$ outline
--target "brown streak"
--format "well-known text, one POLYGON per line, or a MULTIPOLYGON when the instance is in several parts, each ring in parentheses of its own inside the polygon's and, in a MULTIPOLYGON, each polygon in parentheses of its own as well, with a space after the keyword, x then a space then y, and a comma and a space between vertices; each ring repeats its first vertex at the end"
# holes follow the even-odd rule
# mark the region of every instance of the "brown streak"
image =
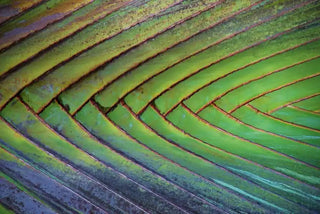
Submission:
POLYGON ((186 106, 182 103, 181 102, 181 107, 182 107, 186 110, 198 120, 198 121, 203 123, 211 127, 224 133, 228 135, 236 138, 240 140, 256 146, 269 151, 276 154, 284 157, 291 160, 295 161, 312 168, 319 170, 320 168, 312 165, 290 156, 283 153, 259 144, 257 143, 246 139, 229 132, 208 122, 200 117, 186 106))
POLYGON ((247 104, 243 104, 249 107, 256 112, 264 115, 265 116, 281 122, 298 128, 304 129, 315 132, 320 133, 320 130, 315 129, 301 125, 286 121, 279 118, 273 116, 267 113, 261 111, 250 104, 249 103, 245 103, 247 104))

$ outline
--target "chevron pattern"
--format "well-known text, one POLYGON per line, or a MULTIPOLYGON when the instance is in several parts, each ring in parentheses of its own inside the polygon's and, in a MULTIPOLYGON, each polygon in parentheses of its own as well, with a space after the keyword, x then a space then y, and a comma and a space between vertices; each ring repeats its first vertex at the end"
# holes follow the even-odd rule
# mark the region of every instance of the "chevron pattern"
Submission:
POLYGON ((2 0, 0 6, 0 213, 174 213, 320 213, 320 1, 310 0, 2 0))

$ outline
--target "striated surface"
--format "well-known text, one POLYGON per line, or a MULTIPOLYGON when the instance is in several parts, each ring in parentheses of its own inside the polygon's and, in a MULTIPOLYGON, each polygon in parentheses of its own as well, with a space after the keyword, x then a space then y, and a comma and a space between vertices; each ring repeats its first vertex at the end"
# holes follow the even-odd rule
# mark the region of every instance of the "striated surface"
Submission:
POLYGON ((224 213, 320 213, 320 2, 316 0, 85 0, 6 0, 0 2, 0 213, 145 213, 174 214, 197 213, 201 214, 224 213))

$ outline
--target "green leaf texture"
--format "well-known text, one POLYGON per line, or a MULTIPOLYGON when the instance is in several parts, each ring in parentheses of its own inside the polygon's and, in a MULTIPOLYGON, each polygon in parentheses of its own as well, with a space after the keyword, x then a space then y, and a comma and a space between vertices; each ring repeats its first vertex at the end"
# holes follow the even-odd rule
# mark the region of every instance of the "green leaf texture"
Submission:
POLYGON ((123 213, 138 214, 143 213, 176 214, 197 213, 201 214, 230 213, 320 213, 320 1, 316 0, 0 0, 0 213, 123 213))

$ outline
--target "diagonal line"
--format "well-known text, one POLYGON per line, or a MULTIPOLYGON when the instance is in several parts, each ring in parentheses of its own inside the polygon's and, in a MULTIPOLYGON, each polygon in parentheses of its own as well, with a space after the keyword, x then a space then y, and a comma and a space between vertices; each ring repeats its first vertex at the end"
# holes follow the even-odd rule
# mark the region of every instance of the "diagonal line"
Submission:
POLYGON ((256 146, 264 149, 276 154, 300 163, 309 167, 319 170, 320 168, 300 160, 287 155, 272 149, 262 145, 258 144, 254 142, 238 136, 231 133, 221 128, 214 125, 213 125, 200 117, 186 106, 185 104, 181 103, 181 106, 185 109, 192 115, 196 118, 201 122, 213 128, 230 136, 232 136, 240 140, 256 146))
MULTIPOLYGON (((28 8, 26 8, 20 11, 16 14, 14 14, 14 15, 7 18, 1 22, 0 23, 0 28, 7 23, 18 17, 19 17, 24 14, 37 7, 42 4, 43 4, 49 0, 38 0, 38 2, 36 2, 28 8)), ((0 52, 1 54, 1 50, 0 52)))
MULTIPOLYGON (((14 178, 6 172, 0 167, 0 179, 3 178, 7 180, 12 179, 13 181, 12 183, 18 188, 24 192, 37 200, 50 209, 54 210, 55 212, 62 211, 63 207, 55 202, 51 201, 48 201, 45 197, 41 197, 38 193, 29 189, 26 185, 22 185, 21 182, 19 182, 17 178, 14 178), (3 174, 8 177, 7 178, 2 175, 3 174)), ((15 159, 19 159, 23 164, 30 166, 30 167, 40 171, 40 173, 44 174, 46 173, 41 172, 41 169, 37 169, 32 166, 28 161, 18 157, 18 154, 14 154, 15 152, 10 151, 10 148, 6 148, 6 145, 0 143, 0 153, 1 151, 3 152, 15 159)), ((49 177, 53 180, 55 179, 53 178, 49 177)), ((9 169, 8 169, 8 170, 12 171, 9 169)), ((1 206, 1 201, 0 204, 1 206)))
MULTIPOLYGON (((182 102, 186 100, 201 90, 217 81, 245 68, 258 63, 275 56, 281 54, 312 42, 320 39, 320 37, 295 46, 272 54, 268 56, 247 64, 247 65, 243 66, 232 71, 216 79, 209 82, 209 83, 205 84, 184 98, 179 102, 173 106, 164 114, 165 116, 168 114, 177 106, 182 102)), ((297 26, 293 28, 283 32, 277 34, 271 37, 256 43, 254 45, 246 47, 240 52, 236 52, 223 58, 218 60, 214 64, 233 56, 246 50, 256 46, 266 41, 274 39, 293 30, 301 28, 305 26, 309 23, 312 23, 314 20, 299 26, 297 26)), ((177 82, 170 87, 171 88, 177 85, 187 79, 199 73, 205 69, 206 68, 202 68, 198 71, 188 76, 177 82)), ((155 100, 160 97, 165 93, 171 89, 166 89, 154 98, 153 99, 153 100, 149 102, 149 104, 155 100)), ((206 106, 210 105, 210 103, 200 109, 207 107, 206 106)), ((201 111, 202 110, 198 110, 197 113, 201 111)), ((144 108, 140 111, 143 112, 144 108)))
MULTIPOLYGON (((305 5, 312 2, 313 1, 309 2, 306 2, 295 7, 290 9, 291 10, 281 12, 281 13, 262 21, 256 23, 242 30, 230 35, 215 42, 209 46, 208 46, 177 62, 155 74, 140 83, 132 89, 127 92, 122 97, 122 98, 126 96, 132 92, 137 89, 145 83, 159 75, 165 72, 176 65, 185 61, 193 56, 194 56, 208 49, 213 46, 221 43, 236 36, 253 28, 260 25, 265 23, 277 17, 295 10, 296 9, 305 5)), ((267 38, 254 44, 237 51, 234 52, 223 58, 221 58, 205 66, 189 75, 181 80, 179 81, 183 81, 191 76, 196 74, 205 69, 227 58, 242 52, 259 44, 270 39, 273 39, 294 29, 299 27, 299 26, 282 32, 267 38)), ((123 76, 132 71, 135 67, 134 68, 121 75, 120 76, 109 83, 100 90, 95 95, 101 92, 110 85, 118 80, 123 76)), ((140 110, 138 114, 140 114, 140 112, 143 112, 146 107, 146 106, 140 110)), ((120 100, 114 104, 112 105, 114 106, 118 104, 120 100)), ((113 108, 111 107, 107 112, 107 113, 113 108)), ((314 19, 310 22, 315 21, 314 19)), ((141 65, 140 63, 137 67, 141 65)), ((145 63, 146 61, 142 62, 145 63)), ((175 83, 173 86, 176 85, 175 83)))
POLYGON ((260 132, 266 133, 271 135, 274 136, 281 137, 281 138, 290 140, 306 146, 313 147, 316 149, 318 149, 318 147, 314 145, 309 144, 295 139, 285 136, 265 130, 259 128, 246 123, 243 121, 235 117, 231 114, 227 112, 218 106, 213 103, 209 104, 219 111, 235 121, 237 123, 239 123, 256 130, 260 132))
MULTIPOLYGON (((300 79, 286 84, 275 88, 271 90, 265 92, 248 100, 245 102, 238 105, 228 112, 229 113, 231 114, 241 107, 253 101, 254 100, 259 98, 267 94, 271 93, 275 91, 277 91, 288 86, 295 84, 302 81, 316 77, 320 75, 319 72, 318 74, 314 74, 300 79)), ((320 57, 320 56, 318 56, 313 59, 318 58, 320 57)), ((310 60, 312 60, 311 58, 310 60)))
MULTIPOLYGON (((210 101, 205 105, 198 110, 197 111, 196 113, 198 113, 208 106, 212 103, 213 103, 220 99, 224 96, 238 89, 247 85, 252 82, 259 80, 272 75, 273 74, 277 73, 301 64, 311 61, 320 57, 320 54, 319 56, 313 57, 299 62, 270 72, 253 79, 251 79, 236 86, 226 91, 222 94, 210 101)), ((315 39, 314 39, 305 43, 301 44, 293 48, 296 48, 309 43, 316 41, 320 39, 320 37, 315 39)), ((235 108, 229 111, 230 114, 237 110, 236 106, 235 108)), ((231 73, 239 71, 243 68, 238 69, 240 70, 236 70, 231 73)), ((248 102, 255 100, 253 99, 248 102)), ((291 50, 293 49, 288 49, 291 50)))
POLYGON ((301 125, 297 124, 287 121, 281 119, 273 116, 267 113, 261 111, 253 106, 249 103, 245 103, 247 104, 241 105, 243 106, 245 105, 249 107, 256 112, 265 115, 263 116, 268 116, 266 117, 271 118, 277 121, 279 121, 283 123, 287 124, 291 126, 297 127, 303 129, 304 129, 315 132, 320 133, 320 130, 315 129, 301 125))
MULTIPOLYGON (((72 171, 78 172, 85 177, 88 177, 89 180, 93 180, 94 182, 99 184, 111 192, 113 192, 103 184, 102 184, 91 177, 72 166, 71 164, 64 161, 59 158, 58 158, 56 154, 46 150, 40 145, 34 141, 33 141, 26 136, 22 133, 18 131, 15 127, 10 124, 4 119, 1 116, 0 119, 18 135, 21 136, 29 142, 45 153, 51 156, 64 165, 71 168, 72 171)), ((56 181, 63 186, 68 189, 76 195, 77 195, 90 203, 94 206, 106 211, 105 209, 100 207, 100 206, 95 204, 91 201, 87 199, 86 198, 83 194, 80 194, 71 189, 62 183, 65 183, 60 179, 53 175, 44 168, 25 157, 22 153, 18 152, 20 157, 21 157, 28 162, 31 166, 35 165, 49 174, 50 175, 45 175, 56 181), (51 176, 55 177, 55 179, 51 178, 51 176)), ((113 193, 116 194, 117 196, 117 193, 113 193)))
MULTIPOLYGON (((144 127, 161 138, 162 139, 175 146, 182 150, 191 155, 197 157, 206 162, 210 163, 210 164, 219 168, 233 175, 262 189, 266 191, 276 195, 286 200, 288 200, 294 203, 296 203, 289 199, 285 198, 279 194, 273 191, 269 190, 255 182, 244 177, 228 169, 222 165, 219 164, 207 159, 208 158, 203 157, 200 155, 188 149, 187 149, 162 135, 161 135, 147 124, 141 120, 139 116, 133 112, 127 104, 123 100, 119 103, 124 107, 130 112, 133 117, 143 124, 144 127)), ((199 140, 200 142, 198 143, 203 143, 203 141, 199 140)), ((265 169, 269 169, 270 168, 262 167, 265 169)), ((154 109, 156 108, 152 106, 150 106, 154 109)), ((261 167, 261 165, 257 164, 259 167, 261 167)), ((271 171, 275 173, 272 169, 271 171)), ((195 139, 197 138, 191 137, 195 139)), ((161 114, 160 115, 164 118, 161 114)), ((171 121, 170 124, 172 124, 171 121)), ((215 146, 210 146, 213 147, 215 146)))
MULTIPOLYGON (((96 136, 88 130, 68 113, 61 104, 57 101, 59 105, 60 108, 67 114, 68 114, 71 119, 86 133, 96 141, 98 142, 105 147, 127 160, 140 167, 144 170, 149 172, 153 175, 175 186, 181 190, 187 193, 209 205, 215 207, 216 209, 220 209, 219 208, 202 199, 190 192, 175 184, 150 170, 139 164, 122 154, 112 148, 113 147, 108 146, 104 140, 96 136)), ((143 185, 138 183, 136 183, 140 186, 141 186, 154 194, 168 202, 169 201, 156 193, 152 191, 143 185)), ((107 166, 122 174, 122 173, 113 167, 109 164, 106 163, 98 158, 96 158, 102 162, 104 162, 107 166)), ((135 184, 136 182, 130 178, 127 179, 131 179, 135 184)), ((122 175, 126 177, 128 176, 124 175, 122 175)))
MULTIPOLYGON (((69 166, 71 166, 74 170, 77 168, 75 164, 71 163, 74 162, 68 158, 66 158, 54 151, 54 150, 43 145, 42 144, 32 140, 31 138, 20 132, 14 127, 10 125, 10 127, 11 127, 16 130, 16 132, 27 139, 40 149, 48 153, 56 159, 64 163, 69 166)), ((50 126, 40 117, 31 109, 29 108, 27 104, 22 101, 19 97, 17 97, 20 102, 26 107, 27 111, 31 112, 42 124, 57 136, 66 142, 70 144, 77 150, 79 150, 85 153, 91 158, 107 167, 104 163, 98 160, 94 157, 86 152, 80 149, 75 145, 63 136, 58 133, 50 126)), ((78 169, 75 171, 77 171, 89 178, 93 181, 117 196, 131 204, 137 207, 138 209, 143 210, 143 208, 142 208, 137 205, 133 203, 128 199, 120 195, 109 188, 106 184, 102 183, 94 177, 90 175, 82 169, 78 169)), ((7 125, 9 123, 5 121, 7 125)))
POLYGON ((167 139, 166 137, 159 134, 153 129, 141 120, 139 116, 134 113, 126 103, 122 100, 121 99, 120 104, 128 110, 132 116, 140 122, 142 123, 145 128, 153 133, 159 137, 164 140, 168 143, 182 150, 186 153, 192 155, 190 156, 195 156, 206 162, 210 163, 212 165, 216 166, 221 169, 226 171, 237 176, 238 177, 251 183, 251 181, 250 181, 245 178, 235 174, 231 171, 224 167, 209 160, 189 150, 184 148, 171 140, 167 139))
MULTIPOLYGON (((125 50, 121 52, 117 55, 105 61, 104 62, 94 66, 91 70, 85 72, 85 74, 80 77, 79 77, 68 85, 63 88, 49 101, 38 110, 37 113, 40 113, 49 105, 51 101, 57 97, 62 93, 67 90, 71 88, 75 85, 86 79, 89 76, 105 67, 107 64, 123 56, 131 51, 132 51, 140 45, 144 43, 152 40, 158 36, 183 23, 209 10, 226 0, 221 0, 219 1, 209 5, 209 7, 203 9, 180 20, 160 31, 159 31, 140 42, 125 50)), ((173 45, 168 47, 160 52, 155 54, 150 58, 153 58, 161 53, 166 51, 172 47, 188 39, 189 37, 188 38, 181 41, 173 45)), ((78 110, 91 98, 89 97, 72 115, 75 115, 78 110)), ((141 63, 133 66, 137 67, 141 64, 146 61, 146 60, 141 63)), ((41 81, 42 76, 41 76, 37 79, 41 81)), ((54 67, 53 69, 54 71, 58 68, 54 67)), ((72 59, 74 58, 70 58, 70 62, 72 59)), ((149 57, 147 60, 150 59, 149 57)), ((79 56, 78 53, 77 56, 79 56)))
MULTIPOLYGON (((72 115, 75 115, 85 104, 88 101, 93 97, 101 92, 110 85, 129 73, 129 72, 143 64, 147 62, 161 54, 187 41, 192 38, 193 38, 202 33, 209 30, 215 26, 227 21, 237 15, 243 12, 248 10, 266 0, 262 0, 260 1, 255 3, 246 8, 244 8, 236 12, 231 15, 224 18, 214 23, 208 27, 203 29, 196 33, 170 46, 164 50, 149 58, 135 65, 131 68, 108 83, 94 93, 93 93, 91 97, 87 98, 87 100, 81 105, 76 109, 72 115)), ((167 68, 168 69, 173 66, 184 60, 189 58, 194 55, 194 54, 180 60, 167 68)), ((122 56, 122 54, 117 57, 118 58, 122 56)), ((206 47, 208 48, 202 49, 205 50, 210 47, 206 47)), ((126 52, 122 53, 125 54, 126 52)), ((200 52, 202 51, 201 49, 200 52)))
MULTIPOLYGON (((178 167, 183 169, 201 178, 214 185, 215 186, 219 186, 219 188, 221 188, 218 184, 214 183, 211 181, 206 179, 183 167, 174 162, 160 154, 157 151, 153 150, 137 140, 130 135, 123 129, 106 116, 106 114, 101 111, 97 104, 92 100, 88 101, 96 108, 103 117, 107 120, 115 127, 123 133, 123 134, 136 143, 140 145, 145 149, 152 152, 153 153, 157 156, 161 157, 160 158, 165 160, 173 164, 178 167)), ((155 174, 159 174, 157 172, 153 170, 136 160, 125 155, 126 157, 139 165, 147 169, 155 174)), ((172 181, 168 181, 171 182, 183 189, 185 189, 178 184, 176 184, 172 181)), ((213 204, 208 201, 206 202, 210 203, 213 207, 217 206, 213 204)), ((96 138, 100 139, 100 138, 92 133, 96 138)), ((161 177, 166 180, 168 180, 160 175, 159 176, 161 177)), ((227 190, 229 192, 233 194, 235 193, 233 193, 227 190)), ((184 190, 188 192, 190 191, 186 190, 184 190)))
MULTIPOLYGON (((2 43, 0 43, 0 45, 2 48, 0 47, 0 53, 4 52, 5 51, 12 46, 23 39, 24 39, 40 31, 46 29, 47 26, 51 25, 60 21, 72 15, 72 13, 82 8, 91 3, 92 3, 92 1, 90 2, 84 2, 76 8, 74 7, 70 7, 69 10, 59 14, 64 14, 62 17, 56 18, 47 23, 46 25, 41 28, 34 30, 34 29, 30 31, 30 30, 24 34, 22 34, 13 40, 2 43)), ((63 1, 61 1, 60 4, 63 4, 63 1)), ((60 13, 55 13, 58 14, 60 13)), ((31 26, 31 23, 30 24, 31 26)))
MULTIPOLYGON (((15 90, 17 92, 14 92, 8 100, 9 100, 14 96, 19 93, 26 87, 27 87, 36 82, 42 78, 55 69, 59 68, 70 60, 78 56, 82 53, 98 45, 106 40, 111 38, 115 36, 120 33, 120 32, 116 32, 118 33, 114 34, 103 40, 101 40, 93 45, 84 49, 71 57, 71 58, 65 60, 57 64, 51 68, 49 70, 45 71, 37 77, 32 80, 31 79, 28 83, 24 83, 19 86, 23 86, 19 89, 15 90)), ((151 15, 143 18, 145 19, 142 19, 131 25, 130 28, 156 15, 157 14, 149 14, 151 15)), ((183 0, 175 0, 178 2, 168 5, 167 4, 167 8, 164 8, 159 12, 163 11, 168 8, 177 4, 183 0)), ((4 102, 2 106, 6 104, 4 102)), ((123 31, 125 30, 124 28, 121 32, 123 31)), ((0 80, 3 81, 4 79, 0 80)), ((0 102, 2 101, 1 99, 0 102)), ((1 111, 1 106, 0 109, 1 111)))
MULTIPOLYGON (((267 170, 271 172, 282 176, 294 181, 298 181, 298 182, 308 186, 312 188, 317 188, 315 187, 310 185, 288 175, 284 174, 283 173, 267 167, 253 161, 247 159, 238 155, 224 150, 220 148, 210 144, 202 140, 195 136, 193 136, 177 126, 170 121, 163 115, 161 113, 153 104, 150 104, 150 107, 154 109, 162 118, 172 126, 184 134, 195 140, 199 141, 199 143, 202 143, 208 146, 214 148, 212 149, 218 150, 226 154, 249 163, 254 165, 260 168, 267 170)), ((287 138, 285 137, 280 135, 278 136, 282 137, 287 138)), ((241 121, 238 122, 242 122, 244 125, 245 123, 241 121)), ((291 140, 295 140, 290 138, 289 138, 291 140)), ((235 120, 238 120, 236 117, 235 120)), ((247 124, 246 124, 246 125, 251 126, 247 124)), ((269 133, 272 134, 274 133, 269 133)))
MULTIPOLYGON (((209 180, 206 178, 178 164, 162 155, 156 151, 148 147, 139 141, 134 138, 130 135, 121 127, 116 124, 111 120, 102 112, 94 101, 90 100, 90 101, 101 114, 116 127, 120 130, 127 136, 134 141, 146 149, 154 153, 158 156, 159 156, 163 159, 168 161, 174 165, 198 177, 199 177, 212 185, 221 188, 219 189, 223 189, 228 192, 236 196, 240 197, 244 200, 249 201, 245 198, 244 198, 233 191, 218 184, 213 181, 209 180)), ((152 171, 154 170, 148 169, 152 171)))
MULTIPOLYGON (((236 69, 225 75, 224 75, 221 77, 209 82, 198 89, 194 91, 175 105, 170 108, 164 115, 165 116, 172 112, 180 103, 188 99, 201 90, 208 86, 225 77, 240 70, 255 64, 265 60, 272 57, 295 49, 299 47, 320 39, 320 37, 315 39, 314 39, 300 44, 290 48, 280 51, 269 56, 263 58, 236 69)), ((209 101, 206 105, 200 108, 196 113, 200 112, 200 111, 208 106, 213 102, 211 101, 209 101)), ((160 97, 162 94, 159 96, 160 97)))
POLYGON ((293 108, 299 111, 301 111, 313 114, 318 116, 319 114, 320 116, 320 113, 315 111, 313 111, 306 109, 296 106, 290 104, 286 106, 292 108, 293 108))
POLYGON ((304 100, 320 95, 320 93, 315 93, 317 94, 314 94, 307 96, 303 98, 298 99, 294 101, 287 103, 281 106, 269 111, 269 114, 275 113, 274 112, 279 110, 283 108, 293 104, 296 103, 297 103, 304 100))
MULTIPOLYGON (((134 0, 127 0, 129 1, 124 4, 114 8, 107 13, 102 16, 100 16, 91 22, 79 28, 73 32, 59 40, 49 45, 43 49, 38 52, 24 60, 18 64, 12 67, 8 70, 1 74, 0 75, 0 80, 5 79, 9 74, 14 72, 14 71, 18 70, 23 67, 29 63, 33 60, 43 55, 46 51, 50 51, 51 50, 55 47, 60 45, 67 40, 88 27, 95 24, 110 14, 119 10, 126 6, 130 5, 130 2, 134 0)), ((34 33, 41 33, 39 32, 44 31, 48 28, 44 28, 34 33)), ((4 52, 10 48, 11 48, 11 46, 1 51, 0 52, 0 53, 4 52)), ((26 39, 30 37, 22 38, 20 42, 21 42, 26 39)), ((17 43, 15 43, 11 45, 13 46, 17 43)), ((52 25, 56 24, 57 23, 52 23, 52 25)), ((51 25, 51 24, 47 26, 47 27, 51 25)), ((29 35, 32 36, 33 34, 29 35)))

